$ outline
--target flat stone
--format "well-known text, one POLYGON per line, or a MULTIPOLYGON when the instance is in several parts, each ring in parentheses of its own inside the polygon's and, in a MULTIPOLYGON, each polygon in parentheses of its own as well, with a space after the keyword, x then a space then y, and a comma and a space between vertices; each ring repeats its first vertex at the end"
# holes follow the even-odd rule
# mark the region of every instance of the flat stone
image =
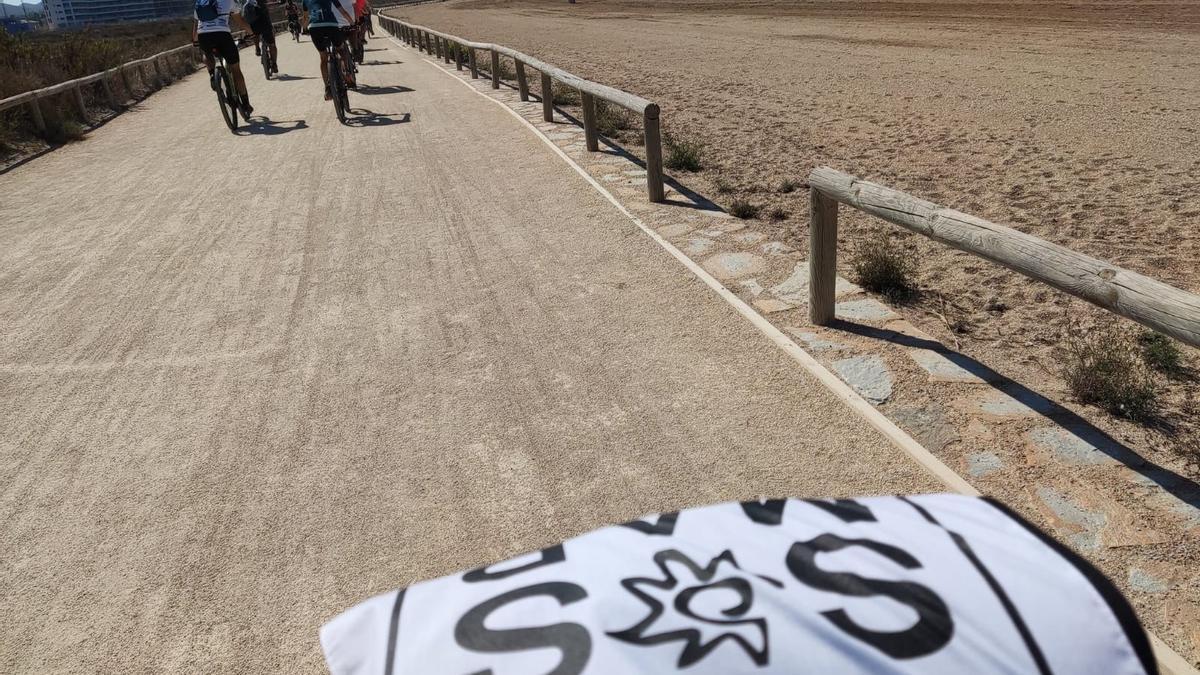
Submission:
POLYGON ((741 282, 742 287, 746 289, 753 297, 757 297, 762 294, 764 290, 757 280, 752 278, 741 282))
POLYGON ((1128 574, 1128 578, 1129 586, 1134 590, 1139 592, 1155 594, 1161 594, 1170 589, 1170 583, 1153 575, 1149 572, 1138 567, 1131 567, 1128 574))
POLYGON ((796 250, 792 247, 777 241, 772 241, 764 244, 759 248, 764 254, 773 256, 789 254, 796 250))
POLYGON ((1052 487, 1046 486, 1039 486, 1030 493, 1036 497, 1035 505, 1047 516, 1055 530, 1065 537, 1077 549, 1090 551, 1099 549, 1099 531, 1105 524, 1104 514, 1088 510, 1052 487))
POLYGON ((601 180, 605 182, 614 182, 624 180, 622 176, 615 174, 606 174, 601 177, 601 180))
POLYGON ((1041 397, 1027 392, 1019 392, 1015 397, 997 389, 992 389, 954 402, 956 406, 971 414, 978 415, 986 420, 1001 421, 1037 416, 1053 410, 1053 404, 1041 397))
POLYGON ((906 352, 913 361, 926 372, 930 382, 962 383, 985 384, 985 380, 963 367, 954 362, 941 353, 926 349, 907 349, 906 352))
POLYGON ((739 233, 733 236, 733 240, 741 244, 754 244, 766 239, 766 235, 755 231, 748 231, 739 233))
POLYGON ((921 406, 904 406, 888 410, 888 416, 910 433, 926 448, 935 452, 943 450, 946 446, 958 441, 960 437, 953 424, 948 421, 946 408, 937 402, 921 406))
POLYGON ((1190 503, 1169 492, 1162 490, 1150 497, 1147 501, 1147 505, 1157 510, 1165 511, 1173 515, 1184 529, 1193 534, 1200 534, 1200 497, 1190 503))
POLYGON ((625 175, 633 177, 643 177, 647 176, 647 171, 643 169, 631 169, 623 172, 625 175))
POLYGON ((935 338, 916 327, 908 321, 903 319, 899 319, 885 324, 883 328, 897 333, 920 340, 929 342, 938 343, 935 338))
POLYGON ((1000 470, 1005 466, 1003 461, 997 454, 987 451, 981 451, 968 454, 965 459, 966 471, 973 477, 979 478, 1000 470))
POLYGON ((762 258, 753 254, 745 253, 722 253, 711 257, 703 263, 703 268, 719 280, 726 280, 761 272, 765 267, 765 263, 762 258))
POLYGON ((725 234, 724 229, 714 228, 704 230, 700 230, 697 234, 710 238, 719 238, 725 234))
POLYGON ((851 320, 884 321, 899 318, 899 316, 885 305, 876 300, 870 298, 840 303, 836 305, 835 313, 838 318, 851 320))
POLYGON ((690 232, 692 228, 686 224, 672 224, 658 228, 658 233, 662 236, 669 239, 677 237, 690 232))
POLYGON ((836 373, 862 396, 873 404, 880 404, 889 399, 892 393, 893 378, 881 357, 874 355, 865 355, 843 359, 833 362, 832 366, 836 373))
POLYGON ((1169 540, 1163 534, 1145 527, 1140 519, 1092 484, 1084 486, 1064 478, 1047 485, 1041 485, 1027 490, 1034 499, 1035 504, 1047 517, 1056 530, 1073 545, 1082 550, 1098 550, 1101 546, 1113 548, 1163 543, 1169 540))
POLYGON ((785 331, 803 343, 809 350, 817 352, 839 350, 848 348, 848 346, 839 342, 823 337, 811 331, 795 327, 785 327, 785 331))
POLYGON ((694 237, 687 240, 684 245, 683 248, 686 253, 693 256, 701 255, 710 251, 715 247, 715 243, 709 239, 701 237, 694 237))
MULTIPOLYGON (((784 281, 770 289, 771 293, 782 300, 796 304, 804 304, 808 303, 809 285, 809 262, 801 262, 796 264, 790 276, 784 281)), ((835 284, 835 298, 861 291, 859 287, 843 279, 838 277, 835 284)))
POLYGON ((1144 463, 1120 446, 1105 438, 1102 433, 1089 427, 1075 426, 1046 426, 1033 429, 1023 434, 1028 452, 1027 458, 1031 464, 1041 464, 1052 459, 1075 465, 1111 465, 1123 462, 1144 463))
POLYGON ((763 313, 776 313, 789 310, 794 308, 794 306, 785 302, 771 298, 764 298, 753 301, 753 306, 763 313))
POLYGON ((964 438, 972 440, 990 440, 994 439, 994 435, 988 426, 978 419, 971 419, 967 425, 963 432, 964 438))

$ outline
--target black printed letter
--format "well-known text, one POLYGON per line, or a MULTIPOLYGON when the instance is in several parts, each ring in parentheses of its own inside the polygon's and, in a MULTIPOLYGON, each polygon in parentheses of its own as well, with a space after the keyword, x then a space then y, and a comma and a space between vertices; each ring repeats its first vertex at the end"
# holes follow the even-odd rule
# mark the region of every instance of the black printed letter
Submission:
MULTIPOLYGON (((509 591, 477 605, 462 616, 455 626, 454 639, 463 648, 475 651, 492 653, 513 652, 556 646, 562 653, 562 661, 546 675, 574 675, 582 672, 590 657, 591 643, 588 631, 581 625, 574 623, 564 623, 540 627, 493 630, 485 627, 484 623, 489 614, 507 604, 542 595, 555 598, 563 607, 588 597, 586 591, 578 585, 564 582, 547 582, 509 591)), ((480 675, 490 675, 491 669, 480 675)))

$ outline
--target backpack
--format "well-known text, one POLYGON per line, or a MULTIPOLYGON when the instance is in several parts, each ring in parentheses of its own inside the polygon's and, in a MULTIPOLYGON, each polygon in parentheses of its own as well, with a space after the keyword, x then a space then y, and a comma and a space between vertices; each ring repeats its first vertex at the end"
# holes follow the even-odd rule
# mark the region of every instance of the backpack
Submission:
POLYGON ((261 17, 262 9, 256 0, 248 0, 242 9, 241 14, 248 24, 255 24, 261 17))
POLYGON ((208 22, 216 20, 220 15, 218 4, 217 0, 195 0, 194 10, 197 19, 202 22, 208 22))

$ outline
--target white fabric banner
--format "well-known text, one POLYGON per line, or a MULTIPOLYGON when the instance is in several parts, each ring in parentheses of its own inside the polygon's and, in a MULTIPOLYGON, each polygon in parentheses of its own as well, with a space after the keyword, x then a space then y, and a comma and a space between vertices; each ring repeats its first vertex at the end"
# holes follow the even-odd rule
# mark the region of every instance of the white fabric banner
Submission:
POLYGON ((443 577, 372 598, 334 618, 321 630, 321 642, 333 675, 425 673, 521 674, 630 673, 1137 673, 1156 672, 1144 633, 1124 598, 1094 569, 992 501, 953 494, 842 500, 781 500, 723 504, 658 515, 591 532, 538 552, 470 572, 443 577))

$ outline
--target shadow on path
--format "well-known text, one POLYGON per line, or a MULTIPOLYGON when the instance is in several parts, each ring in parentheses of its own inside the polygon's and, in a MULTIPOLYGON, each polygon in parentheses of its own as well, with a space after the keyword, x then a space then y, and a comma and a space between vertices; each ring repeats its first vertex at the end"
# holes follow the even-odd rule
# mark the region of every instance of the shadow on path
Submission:
POLYGON ((400 85, 379 86, 369 85, 359 83, 358 88, 354 92, 365 95, 378 95, 413 92, 413 89, 400 85))
POLYGON ((275 76, 276 80, 285 82, 289 81, 293 81, 306 80, 316 79, 316 76, 299 76, 287 74, 279 74, 275 76))
POLYGON ((410 113, 396 114, 378 113, 365 109, 355 109, 353 108, 347 111, 355 117, 347 117, 346 125, 353 127, 376 127, 407 123, 412 119, 410 113))
POLYGON ((250 117, 247 121, 248 126, 238 129, 236 133, 240 135, 278 135, 309 128, 305 120, 281 121, 275 121, 264 115, 250 117))
POLYGON ((1093 447, 1108 457, 1138 473, 1146 479, 1192 507, 1200 508, 1200 484, 1146 459, 1130 448, 1094 426, 1080 416, 1021 384, 1004 376, 985 365, 938 342, 883 329, 837 319, 827 327, 831 329, 908 348, 929 350, 984 381, 994 389, 1012 398, 1036 412, 1045 421, 1058 426, 1065 434, 1093 447))

